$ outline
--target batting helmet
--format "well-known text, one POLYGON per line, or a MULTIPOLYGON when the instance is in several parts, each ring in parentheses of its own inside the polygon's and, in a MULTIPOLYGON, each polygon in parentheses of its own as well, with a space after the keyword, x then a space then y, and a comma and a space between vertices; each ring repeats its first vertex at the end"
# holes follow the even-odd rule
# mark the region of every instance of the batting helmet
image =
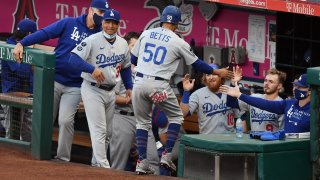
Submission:
POLYGON ((105 20, 113 20, 117 22, 121 21, 120 20, 120 15, 119 11, 118 11, 114 9, 107 9, 109 10, 105 11, 103 18, 105 20))
POLYGON ((170 5, 168 6, 163 10, 160 20, 161 23, 165 22, 173 24, 176 24, 177 25, 181 19, 181 14, 180 10, 176 6, 170 5))

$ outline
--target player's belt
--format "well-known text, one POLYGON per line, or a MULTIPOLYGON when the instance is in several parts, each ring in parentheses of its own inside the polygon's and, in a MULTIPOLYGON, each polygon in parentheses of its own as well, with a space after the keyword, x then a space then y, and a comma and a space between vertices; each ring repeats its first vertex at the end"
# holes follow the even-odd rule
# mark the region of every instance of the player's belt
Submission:
MULTIPOLYGON (((136 72, 136 76, 143 78, 145 75, 139 72, 136 72)), ((149 76, 152 77, 156 80, 166 80, 166 79, 159 77, 153 76, 149 76)))
POLYGON ((91 83, 92 86, 95 86, 99 88, 104 90, 109 91, 114 90, 112 89, 116 86, 112 85, 106 85, 94 83, 91 83))
POLYGON ((120 111, 119 112, 121 115, 134 116, 134 112, 120 111))

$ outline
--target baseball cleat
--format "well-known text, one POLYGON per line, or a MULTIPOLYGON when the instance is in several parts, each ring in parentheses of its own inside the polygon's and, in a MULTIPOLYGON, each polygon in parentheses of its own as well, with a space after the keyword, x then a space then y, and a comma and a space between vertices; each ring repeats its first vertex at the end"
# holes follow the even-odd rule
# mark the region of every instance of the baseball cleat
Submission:
POLYGON ((167 153, 165 150, 162 154, 160 162, 160 166, 161 166, 171 171, 171 174, 176 174, 176 167, 174 163, 173 163, 171 159, 172 155, 172 153, 167 153))
POLYGON ((139 159, 136 166, 136 174, 140 175, 144 175, 155 174, 155 170, 150 166, 148 161, 149 160, 145 159, 141 161, 139 159))

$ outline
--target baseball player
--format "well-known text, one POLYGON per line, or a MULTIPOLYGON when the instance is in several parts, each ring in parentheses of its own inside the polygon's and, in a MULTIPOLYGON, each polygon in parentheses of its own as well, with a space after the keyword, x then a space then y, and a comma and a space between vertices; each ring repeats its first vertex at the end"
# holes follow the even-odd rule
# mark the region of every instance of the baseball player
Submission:
MULTIPOLYGON (((135 171, 135 169, 137 158, 137 154, 135 136, 136 123, 136 119, 134 115, 132 105, 130 101, 129 105, 126 100, 126 90, 122 80, 117 83, 115 89, 116 97, 116 101, 115 112, 113 122, 113 128, 112 137, 110 141, 110 159, 112 168, 122 170, 135 171)), ((155 174, 159 174, 159 159, 157 155, 156 145, 154 137, 152 132, 150 130, 148 137, 149 142, 147 147, 148 159, 152 167, 155 171, 155 174)), ((140 35, 135 32, 128 32, 124 37, 128 44, 129 49, 130 51, 140 35)), ((132 73, 132 77, 134 80, 134 73, 132 73)))
POLYGON ((276 101, 272 101, 246 95, 241 93, 238 86, 234 87, 230 87, 225 85, 220 88, 220 91, 232 96, 236 97, 245 102, 251 105, 270 112, 278 114, 285 114, 284 121, 284 127, 285 133, 295 133, 310 132, 310 111, 311 91, 307 83, 307 74, 303 74, 294 84, 293 90, 294 92, 294 99, 289 99, 276 101))
POLYGON ((137 174, 145 174, 154 173, 150 167, 146 156, 146 149, 148 141, 148 133, 151 127, 151 115, 153 102, 163 110, 168 117, 169 122, 166 146, 161 158, 160 164, 173 171, 177 170, 171 159, 171 155, 172 148, 177 138, 183 118, 182 113, 175 95, 169 84, 169 80, 176 70, 180 60, 185 60, 187 65, 191 65, 198 70, 210 74, 218 74, 224 77, 232 77, 233 73, 225 69, 214 70, 197 57, 191 50, 190 45, 173 32, 177 29, 178 24, 181 19, 181 12, 176 6, 167 6, 163 11, 160 19, 161 27, 156 28, 144 31, 139 38, 132 50, 131 63, 137 65, 136 74, 133 91, 133 103, 134 113, 137 119, 137 128, 136 135, 139 157, 136 168, 137 174))
MULTIPOLYGON (((188 73, 183 80, 183 85, 184 91, 182 99, 180 106, 185 117, 186 116, 191 115, 196 111, 198 116, 199 132, 201 134, 226 133, 234 132, 234 117, 238 115, 239 111, 238 101, 234 98, 225 94, 218 92, 220 86, 224 83, 224 79, 216 75, 208 74, 204 74, 202 78, 202 83, 206 86, 197 90, 191 94, 189 101, 189 91, 193 88, 195 80, 190 81, 188 73)), ((219 68, 214 64, 210 64, 214 68, 219 68)), ((241 76, 241 74, 235 73, 235 79, 238 75, 241 76)))
POLYGON ((74 131, 74 117, 81 98, 80 87, 83 79, 80 77, 81 71, 74 69, 70 69, 68 63, 71 54, 71 50, 75 48, 81 41, 92 34, 101 31, 101 27, 102 17, 104 13, 108 8, 108 3, 104 0, 92 0, 88 14, 85 14, 76 18, 67 17, 56 22, 22 39, 15 47, 13 53, 17 62, 21 62, 23 51, 22 47, 44 42, 50 39, 59 38, 58 44, 55 49, 56 59, 54 91, 54 109, 53 120, 55 121, 58 114, 59 132, 58 145, 56 159, 64 161, 70 161, 71 150, 74 131))
MULTIPOLYGON (((260 109, 256 107, 243 102, 244 101, 239 101, 239 105, 241 110, 244 111, 248 111, 250 114, 250 123, 251 131, 277 131, 281 129, 283 129, 283 121, 284 115, 280 115, 263 110, 260 109)), ((281 100, 283 99, 279 96, 279 92, 283 87, 283 82, 284 84, 286 78, 286 74, 283 72, 279 71, 275 69, 270 69, 265 77, 264 82, 264 93, 266 94, 252 94, 251 96, 265 99, 270 100, 281 100)), ((243 121, 244 125, 246 128, 246 121, 243 121)))
MULTIPOLYGON (((3 93, 12 92, 22 92, 33 93, 33 77, 32 66, 27 64, 18 64, 14 62, 5 61, 1 61, 1 74, 2 82, 1 80, 2 90, 3 93)), ((4 112, 5 119, 6 137, 9 138, 19 139, 25 141, 31 141, 31 137, 32 119, 32 109, 20 108, 11 107, 7 105, 2 105, 4 112), (10 134, 10 125, 20 124, 20 134, 10 134), (11 113, 19 113, 20 117, 20 122, 16 123, 11 122, 13 114, 11 113)), ((32 20, 28 19, 23 19, 18 23, 17 28, 13 33, 13 35, 7 39, 7 44, 14 44, 14 45, 27 35, 33 33, 37 31, 37 27, 36 23, 32 20)), ((12 128, 17 128, 16 126, 12 128)))
POLYGON ((112 133, 112 123, 114 114, 115 102, 115 96, 114 87, 120 80, 120 76, 121 74, 126 91, 126 103, 131 102, 131 91, 132 87, 130 55, 127 42, 117 34, 120 18, 120 14, 117 10, 111 9, 104 13, 102 25, 103 31, 102 31, 91 36, 82 41, 72 52, 70 59, 70 64, 74 67, 79 69, 83 72, 81 76, 84 80, 81 87, 81 92, 91 137, 93 152, 93 157, 96 161, 96 164, 91 164, 94 166, 106 168, 110 168, 110 166, 106 154, 108 146, 112 133))

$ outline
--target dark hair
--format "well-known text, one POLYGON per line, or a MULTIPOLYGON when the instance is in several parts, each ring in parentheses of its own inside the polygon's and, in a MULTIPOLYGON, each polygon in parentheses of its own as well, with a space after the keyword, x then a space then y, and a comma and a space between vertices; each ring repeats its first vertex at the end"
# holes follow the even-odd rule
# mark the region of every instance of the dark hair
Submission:
POLYGON ((128 34, 127 32, 123 38, 129 43, 129 42, 131 39, 132 38, 138 39, 140 35, 139 33, 135 32, 128 32, 128 34))
POLYGON ((12 35, 13 39, 16 39, 14 40, 19 41, 23 39, 23 38, 29 34, 29 33, 24 32, 20 30, 15 30, 12 35))

